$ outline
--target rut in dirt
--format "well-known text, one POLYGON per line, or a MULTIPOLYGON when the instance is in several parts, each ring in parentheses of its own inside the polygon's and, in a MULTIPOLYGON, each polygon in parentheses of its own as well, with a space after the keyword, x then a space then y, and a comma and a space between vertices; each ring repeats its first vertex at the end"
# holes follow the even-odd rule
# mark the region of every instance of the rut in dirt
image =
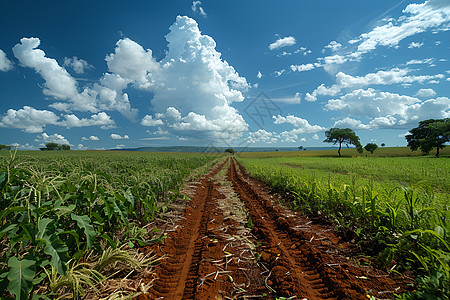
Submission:
POLYGON ((404 292, 405 281, 401 278, 394 277, 376 269, 359 267, 357 262, 348 257, 348 252, 344 251, 347 246, 334 235, 331 227, 317 225, 303 216, 299 216, 275 204, 271 195, 267 194, 258 182, 250 180, 243 167, 233 158, 229 169, 228 176, 239 196, 246 205, 254 226, 253 232, 262 243, 260 250, 262 259, 269 264, 271 271, 268 282, 275 291, 278 296, 305 298, 310 300, 319 299, 367 299, 367 297, 374 296, 378 299, 392 299, 394 292, 404 292))
POLYGON ((294 213, 280 206, 262 183, 249 177, 244 168, 233 158, 228 158, 217 166, 196 184, 195 190, 178 223, 170 232, 163 243, 151 246, 142 252, 150 251, 164 257, 156 268, 155 276, 143 279, 145 283, 154 282, 148 292, 140 296, 139 299, 275 299, 280 297, 311 300, 328 299, 366 299, 373 295, 378 299, 392 299, 394 292, 399 293, 404 292, 405 281, 401 278, 390 275, 370 267, 359 267, 357 260, 350 257, 348 243, 339 239, 330 225, 317 224, 299 213, 294 213))
POLYGON ((230 183, 226 183, 226 170, 223 166, 231 162, 227 159, 199 182, 189 204, 183 214, 182 220, 168 236, 163 244, 147 250, 152 251, 164 256, 160 265, 156 267, 156 272, 152 286, 146 294, 140 296, 139 299, 246 299, 245 297, 256 296, 260 298, 269 291, 264 287, 264 281, 261 275, 262 270, 257 266, 255 249, 249 229, 244 227, 247 220, 244 204, 237 198, 230 183))
MULTIPOLYGON (((177 228, 174 233, 168 236, 165 242, 168 246, 164 249, 166 257, 157 270, 157 277, 148 296, 142 298, 153 299, 194 299, 195 289, 197 284, 199 264, 202 256, 202 243, 201 239, 204 235, 206 231, 206 224, 209 219, 209 214, 213 204, 211 200, 217 192, 209 180, 205 180, 199 186, 196 191, 197 196, 193 201, 186 209, 183 225, 177 228)), ((213 171, 211 175, 218 172, 223 165, 213 171)))

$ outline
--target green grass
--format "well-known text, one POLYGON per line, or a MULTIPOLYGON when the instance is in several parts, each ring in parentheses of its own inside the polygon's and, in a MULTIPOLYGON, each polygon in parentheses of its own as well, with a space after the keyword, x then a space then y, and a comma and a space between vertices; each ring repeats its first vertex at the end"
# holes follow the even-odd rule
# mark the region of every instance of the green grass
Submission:
POLYGON ((185 179, 211 166, 219 156, 198 154, 94 151, 30 151, 26 152, 2 151, 0 155, 0 267, 0 298, 14 294, 17 299, 26 299, 38 286, 48 297, 59 296, 68 292, 74 298, 82 296, 84 289, 106 277, 97 270, 84 270, 95 262, 83 263, 93 257, 101 257, 106 249, 114 250, 124 245, 128 248, 143 246, 165 238, 153 235, 156 231, 149 232, 143 227, 169 209, 171 201, 181 197, 180 192, 185 179), (73 272, 73 265, 82 268, 73 272))
POLYGON ((357 155, 354 149, 344 149, 344 157, 338 157, 336 151, 310 151, 258 153, 239 153, 239 160, 251 175, 259 178, 276 189, 286 191, 289 195, 284 202, 292 208, 313 215, 327 215, 334 223, 339 230, 351 230, 354 234, 356 241, 362 245, 366 255, 374 256, 378 264, 391 272, 402 272, 409 269, 421 274, 419 278, 420 293, 429 293, 438 295, 449 292, 450 272, 450 207, 449 202, 450 180, 450 165, 447 157, 435 158, 431 155, 425 156, 412 156, 408 149, 387 148, 372 155, 357 155))
MULTIPOLYGON (((312 150, 300 151, 272 152, 246 152, 238 153, 238 157, 249 158, 259 158, 282 157, 337 157, 338 155, 337 150, 312 150)), ((341 153, 343 157, 367 156, 370 157, 385 157, 424 156, 420 151, 412 151, 407 147, 380 147, 372 154, 364 150, 362 154, 359 153, 353 148, 348 149, 346 148, 341 149, 341 153)), ((450 147, 446 147, 440 150, 440 156, 450 156, 450 147)), ((429 156, 433 156, 435 154, 435 150, 429 153, 429 156)))

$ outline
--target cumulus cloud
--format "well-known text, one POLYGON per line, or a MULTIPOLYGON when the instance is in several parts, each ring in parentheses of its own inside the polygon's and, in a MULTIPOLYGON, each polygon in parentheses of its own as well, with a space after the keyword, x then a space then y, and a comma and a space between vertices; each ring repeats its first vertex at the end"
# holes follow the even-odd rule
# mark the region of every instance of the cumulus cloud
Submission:
POLYGON ((19 44, 16 44, 12 49, 15 56, 23 66, 33 68, 36 72, 40 74, 45 81, 44 86, 43 94, 59 99, 64 100, 74 98, 78 93, 76 80, 63 68, 58 64, 57 60, 46 57, 45 52, 37 48, 40 44, 40 40, 37 38, 22 38, 19 44))
POLYGON ((268 48, 271 50, 273 50, 278 49, 283 47, 292 46, 296 44, 296 40, 294 37, 290 36, 282 38, 277 39, 275 42, 274 42, 270 44, 268 48))
POLYGON ((308 71, 314 69, 315 69, 316 66, 314 64, 310 63, 306 64, 298 65, 291 65, 290 67, 292 71, 302 72, 304 71, 308 71))
POLYGON ((68 127, 69 128, 76 127, 97 126, 101 126, 101 129, 108 129, 115 128, 115 123, 110 116, 103 112, 93 115, 89 118, 85 118, 79 119, 76 115, 72 114, 64 116, 65 120, 60 122, 59 125, 68 127))
POLYGON ((50 111, 46 110, 38 110, 32 107, 28 106, 24 106, 23 108, 18 110, 10 109, 7 111, 6 115, 1 118, 0 127, 11 128, 15 128, 22 129, 22 131, 29 133, 40 133, 44 131, 44 127, 49 124, 57 125, 59 117, 54 113, 50 111))
POLYGON ((423 46, 425 44, 423 43, 411 42, 408 46, 408 48, 412 49, 413 48, 419 48, 423 46))
POLYGON ((358 89, 353 91, 337 99, 333 99, 329 100, 325 107, 328 110, 339 110, 349 115, 371 117, 399 114, 402 115, 408 106, 413 104, 419 102, 419 99, 412 97, 385 92, 381 92, 370 88, 366 90, 358 89))
POLYGON ((193 1, 192 6, 191 8, 194 13, 198 13, 206 18, 207 14, 203 8, 201 6, 201 1, 193 1))
POLYGON ((447 118, 450 114, 450 99, 446 97, 440 97, 423 101, 417 98, 398 94, 378 91, 369 88, 368 90, 359 89, 345 95, 337 99, 332 99, 325 105, 325 109, 330 110, 339 111, 346 115, 361 118, 366 118, 371 121, 367 124, 363 124, 361 121, 347 117, 336 122, 334 126, 347 126, 352 128, 363 129, 385 128, 396 127, 404 127, 415 123, 420 120, 432 118, 447 118))
MULTIPOLYGON (((94 88, 88 87, 84 87, 81 93, 78 90, 78 85, 76 80, 69 74, 65 68, 61 67, 55 59, 48 58, 43 50, 37 48, 40 44, 39 38, 22 38, 19 43, 13 47, 13 52, 16 57, 24 67, 32 68, 45 80, 43 93, 57 100, 62 100, 66 102, 57 102, 49 105, 55 109, 68 112, 75 111, 87 111, 95 113, 101 110, 117 110, 130 119, 134 118, 137 114, 137 110, 131 108, 127 94, 122 94, 122 92, 107 85, 115 83, 117 88, 117 83, 110 79, 110 77, 118 77, 117 75, 107 74, 100 80, 101 84, 94 84, 94 88)), ((127 84, 122 84, 121 87, 125 88, 127 84)))
MULTIPOLYGON (((188 136, 200 139, 216 139, 225 136, 236 138, 247 130, 248 126, 237 110, 230 106, 234 102, 240 102, 244 100, 243 92, 249 88, 247 81, 236 72, 234 68, 221 58, 221 54, 215 49, 216 45, 214 39, 200 32, 197 22, 191 18, 178 16, 174 24, 169 28, 170 32, 166 36, 169 48, 166 57, 158 63, 157 69, 149 72, 142 79, 130 78, 131 80, 139 82, 150 82, 145 88, 155 94, 151 102, 154 113, 151 119, 148 115, 142 120, 143 124, 152 124, 161 125, 164 129, 181 136, 188 136), (229 134, 232 130, 237 134, 229 134)), ((121 73, 122 77, 127 78, 135 73, 129 75, 121 73)))
POLYGON ((11 61, 7 58, 6 54, 4 51, 0 49, 0 71, 6 72, 12 69, 12 65, 13 65, 11 61))
POLYGON ((295 133, 298 134, 309 133, 313 133, 321 131, 326 129, 318 125, 310 125, 308 121, 305 119, 300 118, 292 115, 289 115, 285 117, 279 115, 277 116, 273 116, 274 122, 274 124, 292 124, 295 128, 295 133))
POLYGON ((262 77, 262 73, 259 71, 258 70, 257 77, 259 79, 263 78, 262 77))
POLYGON ((111 138, 116 140, 125 139, 129 139, 129 136, 127 135, 122 136, 118 134, 114 134, 114 133, 110 135, 111 138))
POLYGON ((86 71, 85 70, 91 69, 94 67, 91 65, 86 61, 82 59, 79 59, 75 56, 72 58, 65 57, 64 62, 64 66, 69 67, 70 67, 78 74, 82 74, 86 71))
POLYGON ((146 115, 141 121, 141 125, 146 126, 153 126, 164 125, 163 121, 160 119, 155 119, 150 115, 146 115))
POLYGON ((312 137, 313 140, 318 140, 319 138, 318 134, 314 134, 312 137))
POLYGON ((87 141, 89 140, 94 141, 99 141, 99 138, 96 136, 89 136, 91 137, 86 138, 88 137, 83 137, 80 139, 87 141))
POLYGON ((64 126, 68 128, 74 127, 97 126, 101 126, 102 129, 109 129, 115 127, 115 123, 110 117, 110 116, 103 112, 93 115, 89 118, 85 118, 79 119, 75 114, 63 115, 64 120, 60 121, 60 116, 58 116, 53 112, 46 110, 38 110, 29 106, 24 106, 23 108, 18 110, 10 109, 7 111, 6 115, 1 118, 0 127, 22 129, 22 131, 29 133, 38 133, 43 132, 46 125, 64 126))
POLYGON ((418 90, 418 92, 414 95, 417 97, 426 98, 430 97, 434 97, 436 94, 436 93, 433 89, 429 88, 425 89, 422 89, 418 90))
POLYGON ((336 76, 336 83, 329 87, 327 87, 323 84, 318 87, 311 93, 306 94, 305 100, 310 101, 316 101, 318 95, 322 95, 335 96, 344 89, 369 86, 374 85, 406 84, 416 82, 423 84, 423 83, 444 78, 444 75, 440 74, 432 75, 407 75, 412 71, 408 69, 395 68, 387 71, 379 71, 375 73, 369 73, 364 76, 354 76, 340 72, 336 76))
POLYGON ((63 145, 71 145, 69 141, 62 135, 56 133, 51 135, 48 135, 48 134, 44 132, 43 134, 37 135, 35 141, 37 142, 41 142, 42 144, 40 145, 44 146, 47 143, 55 143, 63 145))
POLYGON ((333 52, 335 52, 342 48, 342 44, 339 43, 335 41, 331 41, 328 45, 323 48, 325 48, 323 52, 327 49, 329 49, 333 52))
POLYGON ((246 141, 251 144, 258 143, 265 143, 270 144, 275 143, 278 141, 277 136, 275 133, 266 131, 267 130, 261 129, 260 130, 253 132, 249 132, 249 135, 246 141))

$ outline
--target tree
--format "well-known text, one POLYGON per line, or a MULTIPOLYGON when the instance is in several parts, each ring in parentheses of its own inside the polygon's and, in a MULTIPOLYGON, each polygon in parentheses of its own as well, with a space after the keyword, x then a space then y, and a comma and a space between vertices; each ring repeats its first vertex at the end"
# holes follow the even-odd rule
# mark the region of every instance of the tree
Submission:
POLYGON ((303 150, 303 146, 299 146, 298 148, 299 150, 303 150))
POLYGON ((368 143, 364 148, 364 149, 372 154, 373 154, 373 153, 378 147, 378 145, 374 143, 368 143))
POLYGON ((331 129, 325 132, 326 140, 325 138, 324 142, 336 144, 339 143, 339 147, 338 152, 339 156, 341 156, 341 152, 340 152, 342 145, 342 143, 346 144, 348 148, 348 144, 354 145, 359 153, 362 153, 362 145, 360 144, 360 140, 359 138, 352 129, 348 128, 343 129, 337 128, 331 128, 331 129))
POLYGON ((415 151, 420 148, 423 153, 428 154, 435 146, 437 150, 436 153, 436 157, 439 157, 439 150, 444 148, 446 143, 450 142, 450 118, 443 119, 430 119, 419 122, 419 126, 410 130, 410 134, 405 136, 408 143, 408 147, 413 151, 415 151))
POLYGON ((229 148, 225 150, 225 152, 233 154, 235 154, 235 153, 234 149, 230 148, 229 148))
POLYGON ((385 147, 385 143, 381 143, 381 147, 385 147))
POLYGON ((45 151, 62 150, 70 150, 70 146, 68 145, 60 145, 56 143, 47 143, 45 148, 40 148, 40 150, 45 151))
POLYGON ((0 150, 11 150, 11 146, 7 145, 0 144, 0 150))

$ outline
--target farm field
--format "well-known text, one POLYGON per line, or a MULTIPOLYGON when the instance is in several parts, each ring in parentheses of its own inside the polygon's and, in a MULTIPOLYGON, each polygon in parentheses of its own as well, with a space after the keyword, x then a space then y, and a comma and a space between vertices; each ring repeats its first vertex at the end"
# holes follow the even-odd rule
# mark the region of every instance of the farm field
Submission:
POLYGON ((449 251, 448 158, 435 159, 428 157, 287 157, 282 153, 242 153, 237 156, 201 154, 88 151, 1 153, 0 176, 1 199, 0 258, 0 282, 3 297, 27 298, 30 293, 46 298, 130 299, 305 299, 390 299, 405 292, 418 294, 430 285, 414 283, 415 269, 421 274, 441 274, 436 280, 440 293, 445 293, 449 251))
MULTIPOLYGON (((308 215, 325 216, 331 220, 338 230, 351 230, 354 241, 362 247, 364 253, 373 257, 378 265, 387 267, 396 272, 403 273, 416 269, 424 276, 419 278, 423 282, 434 277, 436 286, 435 295, 449 295, 448 287, 450 252, 449 222, 450 214, 449 200, 450 182, 448 157, 437 159, 432 156, 393 157, 400 151, 395 148, 387 148, 377 156, 355 155, 356 151, 348 149, 345 157, 330 156, 334 152, 327 151, 312 153, 302 152, 276 153, 241 153, 239 160, 249 173, 285 196, 287 205, 308 215)), ((427 297, 425 293, 418 296, 427 297)))

